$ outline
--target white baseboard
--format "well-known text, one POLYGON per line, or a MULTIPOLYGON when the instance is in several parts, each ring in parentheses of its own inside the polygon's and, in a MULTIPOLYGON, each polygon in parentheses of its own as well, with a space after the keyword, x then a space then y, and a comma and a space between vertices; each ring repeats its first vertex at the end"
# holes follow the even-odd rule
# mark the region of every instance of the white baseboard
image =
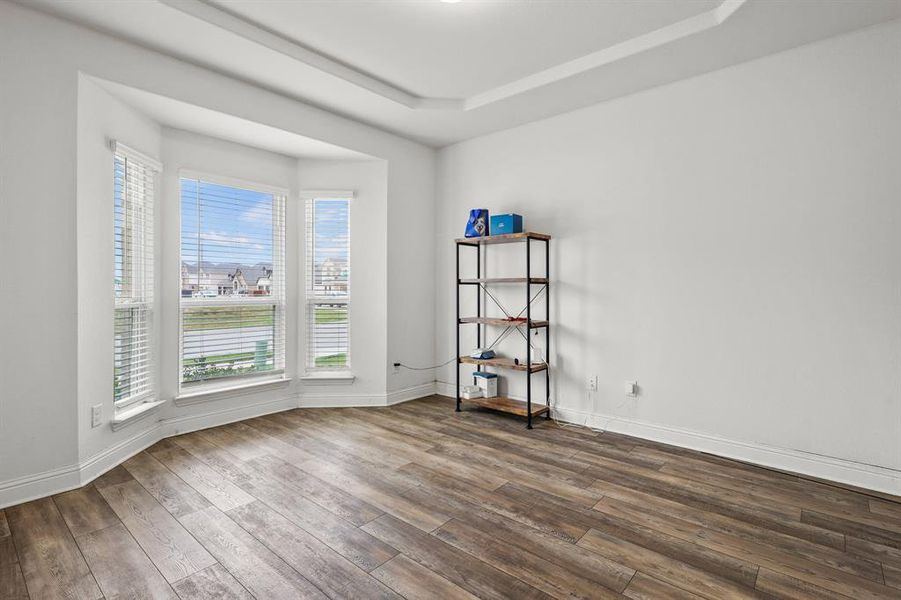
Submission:
POLYGON ((384 394, 354 394, 335 392, 324 393, 320 391, 301 392, 299 406, 303 408, 360 407, 381 407, 388 406, 434 394, 435 390, 434 382, 427 383, 384 394))
POLYGON ((455 398, 456 394, 455 385, 447 382, 435 381, 435 394, 451 398, 455 398))
POLYGON ((80 468, 78 464, 69 466, 40 473, 8 480, 0 484, 0 509, 17 504, 43 497, 80 486, 80 468))
MULTIPOLYGON (((553 412, 559 420, 694 450, 775 469, 895 495, 901 497, 901 471, 832 457, 755 443, 731 440, 714 435, 626 418, 592 413, 558 406, 553 412)), ((450 397, 455 397, 455 385, 439 381, 436 385, 436 393, 450 397)))
POLYGON ((719 436, 626 418, 599 414, 590 414, 584 411, 557 407, 555 414, 559 420, 580 424, 585 424, 590 427, 690 449, 775 469, 901 496, 901 471, 801 451, 770 446, 763 444, 726 439, 719 436))
POLYGON ((164 437, 163 433, 165 429, 161 421, 157 421, 156 423, 144 430, 139 431, 136 435, 98 453, 82 462, 79 469, 80 481, 73 488, 86 484, 155 443, 164 437))
POLYGON ((436 394, 436 384, 434 381, 387 393, 386 398, 386 405, 393 405, 436 394))
POLYGON ((0 508, 14 505, 77 488, 83 486, 102 474, 165 437, 161 435, 162 428, 159 422, 134 436, 100 452, 78 464, 0 483, 0 508))
MULTIPOLYGON (((350 407, 387 406, 433 394, 435 389, 434 383, 428 383, 385 394, 320 394, 288 395, 266 402, 161 419, 141 430, 132 437, 100 452, 80 463, 36 474, 0 482, 0 508, 14 505, 81 487, 150 446, 164 438, 299 407, 350 407)), ((146 424, 145 419, 141 419, 140 424, 146 424)))
POLYGON ((386 406, 385 394, 352 394, 309 392, 300 394, 299 403, 299 408, 327 408, 350 407, 367 407, 386 406))
POLYGON ((163 434, 160 439, 173 436, 248 419, 274 413, 297 408, 297 397, 293 395, 247 406, 240 406, 206 412, 201 414, 185 415, 166 419, 161 422, 163 434))
POLYGON ((14 505, 81 487, 118 465, 164 438, 275 412, 297 408, 297 398, 292 395, 278 400, 223 410, 216 410, 197 414, 158 420, 132 437, 100 452, 78 464, 38 474, 0 483, 0 508, 14 505))

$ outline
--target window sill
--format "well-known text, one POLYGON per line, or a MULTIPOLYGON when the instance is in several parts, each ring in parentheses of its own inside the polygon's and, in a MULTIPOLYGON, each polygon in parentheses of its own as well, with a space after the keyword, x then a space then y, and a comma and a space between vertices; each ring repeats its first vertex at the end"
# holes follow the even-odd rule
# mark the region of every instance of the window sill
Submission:
POLYGON ((355 375, 348 371, 333 371, 329 372, 308 373, 299 379, 306 384, 321 384, 326 385, 341 384, 349 385, 354 383, 355 379, 355 375))
POLYGON ((291 381, 289 377, 280 376, 272 378, 267 378, 225 387, 221 386, 211 387, 201 387, 181 393, 174 398, 175 405, 181 407, 204 402, 248 394, 262 389, 275 388, 288 385, 291 381))
POLYGON ((116 416, 109 422, 113 431, 117 431, 137 421, 158 411, 160 407, 165 403, 161 399, 156 401, 145 402, 131 406, 124 410, 117 412, 116 416))

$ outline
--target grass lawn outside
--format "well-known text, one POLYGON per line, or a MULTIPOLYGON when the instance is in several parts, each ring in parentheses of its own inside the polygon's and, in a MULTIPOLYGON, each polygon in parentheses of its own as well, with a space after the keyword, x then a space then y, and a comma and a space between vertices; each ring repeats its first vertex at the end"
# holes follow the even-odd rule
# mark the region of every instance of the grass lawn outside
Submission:
POLYGON ((346 307, 327 307, 317 306, 315 309, 315 324, 325 324, 345 322, 347 321, 347 311, 346 307))
MULTIPOLYGON (((245 352, 216 355, 184 359, 183 364, 186 367, 191 367, 203 364, 210 365, 220 365, 224 363, 236 363, 251 362, 255 359, 256 353, 252 351, 245 352)), ((264 356, 268 361, 272 360, 273 356, 271 352, 267 351, 264 356)))
POLYGON ((316 367, 344 367, 347 363, 347 353, 339 353, 331 355, 318 357, 316 359, 316 367))
POLYGON ((188 331, 194 331, 267 326, 272 326, 274 322, 274 306, 262 306, 226 307, 192 307, 185 310, 183 316, 183 330, 188 331))
MULTIPOLYGON (((274 325, 275 311, 274 306, 263 306, 191 307, 184 311, 183 326, 185 331, 213 331, 224 329, 259 327, 270 327, 274 325)), ((183 359, 183 381, 187 381, 227 375, 231 373, 260 370, 255 364, 256 352, 251 351, 208 355, 183 359)), ((339 326, 348 322, 347 306, 319 305, 315 307, 315 324, 320 325, 332 325, 339 326)), ((321 368, 339 368, 347 366, 347 352, 336 353, 315 358, 315 366, 321 368)), ((268 350, 264 358, 270 366, 274 356, 268 350)))
MULTIPOLYGON (((248 306, 246 307, 193 307, 185 309, 183 319, 183 330, 188 331, 205 331, 221 329, 268 326, 272 326, 274 322, 274 308, 270 306, 248 306)), ((315 310, 315 324, 327 324, 347 322, 348 316, 346 307, 327 307, 317 306, 315 310)))

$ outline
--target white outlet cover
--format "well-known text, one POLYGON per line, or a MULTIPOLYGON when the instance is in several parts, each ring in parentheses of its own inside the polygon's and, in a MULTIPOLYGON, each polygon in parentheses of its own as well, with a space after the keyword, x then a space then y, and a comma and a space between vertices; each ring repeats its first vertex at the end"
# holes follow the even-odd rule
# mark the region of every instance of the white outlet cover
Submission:
POLYGON ((637 396, 637 381, 626 381, 624 385, 624 391, 627 396, 633 397, 637 396))

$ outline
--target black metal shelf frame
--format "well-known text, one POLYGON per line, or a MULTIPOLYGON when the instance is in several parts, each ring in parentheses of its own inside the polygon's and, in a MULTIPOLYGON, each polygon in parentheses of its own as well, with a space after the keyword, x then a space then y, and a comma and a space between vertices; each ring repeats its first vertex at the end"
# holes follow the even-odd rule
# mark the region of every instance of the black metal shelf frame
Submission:
MULTIPOLYGON (((525 277, 523 281, 526 295, 526 302, 525 306, 526 318, 525 322, 513 322, 507 328, 519 328, 521 324, 526 326, 526 332, 524 336, 526 343, 526 367, 525 372, 527 380, 526 408, 527 428, 532 430, 532 376, 542 371, 532 371, 532 355, 531 332, 533 328, 532 305, 542 291, 532 297, 532 286, 542 285, 545 295, 545 322, 549 324, 550 298, 550 237, 545 235, 534 236, 530 233, 524 233, 522 239, 525 244, 525 277), (544 278, 532 277, 532 250, 531 245, 533 241, 544 242, 545 264, 544 278)), ((466 240, 456 240, 456 385, 456 411, 461 412, 461 393, 460 368, 463 363, 461 359, 460 336, 461 320, 460 307, 460 294, 461 286, 476 286, 477 294, 476 305, 477 317, 482 318, 482 295, 483 291, 506 313, 504 309, 488 290, 486 282, 463 281, 460 274, 461 246, 475 247, 477 260, 476 279, 482 279, 483 245, 487 249, 487 244, 476 243, 466 240)), ((550 369, 545 367, 545 418, 550 419, 550 369)), ((550 353, 550 327, 545 325, 545 365, 550 353)), ((482 327, 486 327, 486 336, 488 324, 475 323, 477 330, 477 347, 482 347, 482 327)))

